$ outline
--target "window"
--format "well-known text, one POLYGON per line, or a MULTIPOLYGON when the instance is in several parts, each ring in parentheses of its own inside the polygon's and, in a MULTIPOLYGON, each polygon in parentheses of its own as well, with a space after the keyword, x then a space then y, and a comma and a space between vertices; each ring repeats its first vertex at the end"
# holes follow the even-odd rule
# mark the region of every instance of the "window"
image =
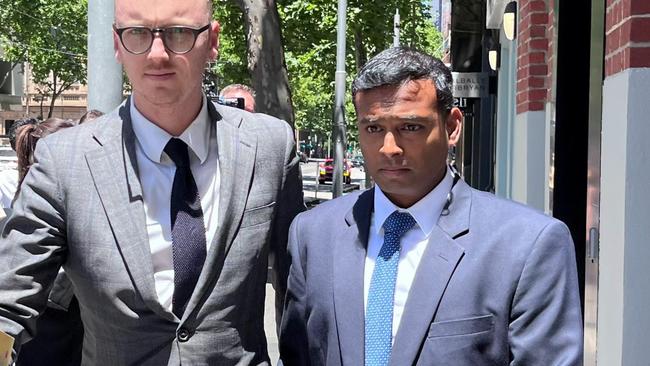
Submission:
POLYGON ((4 61, 0 61, 0 83, 5 77, 7 75, 5 82, 0 86, 0 94, 7 94, 12 95, 12 71, 10 63, 4 61))
POLYGON ((9 130, 14 123, 16 121, 12 120, 5 120, 4 125, 4 129, 3 136, 7 136, 7 134, 9 130))

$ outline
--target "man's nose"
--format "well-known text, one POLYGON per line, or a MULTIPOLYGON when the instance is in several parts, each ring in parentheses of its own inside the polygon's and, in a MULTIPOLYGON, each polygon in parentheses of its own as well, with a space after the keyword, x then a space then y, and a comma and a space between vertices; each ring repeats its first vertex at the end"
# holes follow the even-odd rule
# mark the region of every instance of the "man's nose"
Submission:
POLYGON ((403 152, 402 148, 400 147, 396 138, 393 132, 387 132, 384 137, 383 145, 379 151, 388 157, 400 156, 403 152))
POLYGON ((147 58, 158 60, 165 59, 169 58, 168 50, 167 52, 160 34, 154 34, 154 37, 152 45, 147 58))

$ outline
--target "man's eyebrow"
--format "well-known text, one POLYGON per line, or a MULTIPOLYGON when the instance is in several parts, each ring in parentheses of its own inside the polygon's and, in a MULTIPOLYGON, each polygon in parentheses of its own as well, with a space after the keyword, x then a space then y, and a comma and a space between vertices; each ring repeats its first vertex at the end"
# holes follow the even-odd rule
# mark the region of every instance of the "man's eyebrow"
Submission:
POLYGON ((406 116, 400 117, 401 120, 411 122, 428 122, 432 121, 432 118, 427 116, 408 115, 406 116))
POLYGON ((380 120, 381 120, 381 118, 373 116, 367 116, 369 117, 365 117, 359 120, 359 124, 362 124, 375 123, 380 120))
POLYGON ((430 118, 422 116, 414 115, 406 115, 404 116, 385 116, 383 117, 369 116, 359 120, 359 124, 376 123, 385 120, 397 120, 409 122, 426 122, 430 120, 430 118))

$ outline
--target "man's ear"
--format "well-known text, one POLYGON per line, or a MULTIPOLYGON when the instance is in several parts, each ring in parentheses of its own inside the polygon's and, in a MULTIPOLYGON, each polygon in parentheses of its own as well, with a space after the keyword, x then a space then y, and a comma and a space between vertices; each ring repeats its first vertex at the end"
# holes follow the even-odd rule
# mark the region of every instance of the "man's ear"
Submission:
POLYGON ((120 42, 119 37, 113 28, 113 43, 115 54, 115 59, 116 59, 118 63, 122 64, 122 57, 120 47, 120 42))
POLYGON ((209 31, 210 33, 210 45, 209 58, 209 62, 212 62, 216 60, 218 56, 219 41, 220 29, 220 24, 216 21, 212 21, 209 31))
POLYGON ((463 115, 459 108, 455 107, 452 108, 447 117, 446 124, 446 128, 448 139, 448 146, 456 146, 460 138, 462 129, 462 121, 463 115))

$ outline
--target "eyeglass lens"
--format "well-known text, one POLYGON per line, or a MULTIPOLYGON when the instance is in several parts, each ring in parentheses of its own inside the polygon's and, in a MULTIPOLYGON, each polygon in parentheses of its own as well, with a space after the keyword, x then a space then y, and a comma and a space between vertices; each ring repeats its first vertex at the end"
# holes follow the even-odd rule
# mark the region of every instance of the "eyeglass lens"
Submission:
MULTIPOLYGON (((167 49, 175 53, 185 53, 190 51, 194 46, 196 35, 192 29, 184 27, 171 27, 165 29, 160 33, 163 43, 167 49)), ((129 52, 136 53, 144 53, 150 48, 153 42, 154 35, 151 29, 145 28, 128 28, 123 31, 122 36, 122 41, 124 46, 129 52)))

